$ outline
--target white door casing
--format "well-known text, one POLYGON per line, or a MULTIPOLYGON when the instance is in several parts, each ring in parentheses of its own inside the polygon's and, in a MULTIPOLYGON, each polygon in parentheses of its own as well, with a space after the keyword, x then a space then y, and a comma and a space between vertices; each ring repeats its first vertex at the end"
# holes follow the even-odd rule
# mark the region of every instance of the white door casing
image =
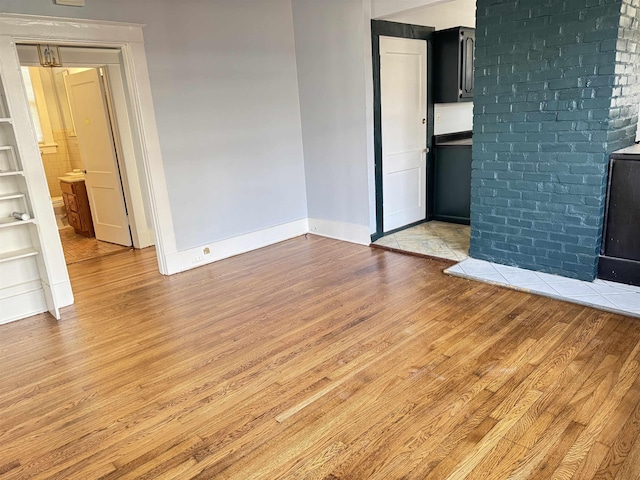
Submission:
POLYGON ((1 13, 0 18, 0 69, 3 73, 4 87, 15 129, 15 138, 29 190, 34 193, 30 199, 32 208, 41 240, 41 258, 47 271, 49 288, 45 290, 49 308, 56 317, 55 309, 73 304, 73 295, 48 191, 43 167, 20 72, 20 63, 16 48, 19 43, 44 43, 91 47, 115 48, 121 51, 125 95, 129 104, 129 116, 134 134, 131 138, 136 157, 141 165, 140 174, 143 178, 153 223, 159 269, 162 274, 171 274, 180 271, 182 266, 177 248, 161 154, 141 25, 79 19, 7 14, 1 13))
MULTIPOLYGON (((64 85, 63 77, 70 72, 61 73, 63 69, 82 68, 102 68, 106 75, 102 78, 105 82, 106 90, 109 97, 107 101, 109 106, 113 106, 113 112, 110 111, 117 153, 132 239, 135 248, 145 248, 155 244, 155 234, 152 222, 148 191, 144 174, 143 155, 136 137, 135 127, 125 82, 121 50, 112 48, 90 48, 74 46, 70 47, 60 46, 60 52, 64 60, 64 67, 55 71, 64 85)), ((40 67, 36 45, 18 44, 17 50, 21 65, 40 67)), ((67 100, 66 87, 63 96, 67 100)))
POLYGON ((131 247, 131 238, 116 154, 107 110, 104 86, 96 68, 82 72, 65 76, 64 80, 67 87, 71 109, 73 115, 80 153, 86 171, 85 180, 96 237, 99 240, 131 247))
POLYGON ((411 39, 380 36, 380 70, 381 92, 382 143, 383 225, 384 233, 426 219, 426 201, 427 91, 427 41, 411 39))

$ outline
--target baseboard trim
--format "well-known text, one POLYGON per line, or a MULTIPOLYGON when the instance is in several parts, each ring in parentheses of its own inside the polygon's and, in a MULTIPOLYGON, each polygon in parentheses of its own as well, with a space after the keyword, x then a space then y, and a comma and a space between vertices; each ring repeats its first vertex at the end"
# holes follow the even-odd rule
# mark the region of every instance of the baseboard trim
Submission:
POLYGON ((315 219, 304 218, 299 220, 224 240, 177 252, 166 257, 167 274, 170 275, 206 265, 227 258, 261 248, 308 233, 367 246, 371 243, 369 228, 365 226, 315 219), (207 248, 210 253, 204 253, 207 248))
POLYGON ((74 298, 70 281, 66 282, 63 282, 52 285, 52 289, 58 308, 61 308, 72 305, 74 302, 74 298))
POLYGON ((0 312, 2 312, 2 317, 0 317, 0 324, 4 324, 42 313, 47 311, 47 307, 43 289, 39 281, 35 281, 16 286, 9 289, 4 289, 0 294, 0 312))
POLYGON ((264 247, 308 233, 309 229, 308 220, 304 218, 299 220, 224 240, 181 251, 167 257, 168 275, 188 270, 217 261, 264 247), (204 253, 207 248, 210 253, 204 253))
POLYGON ((347 242, 368 246, 371 242, 370 230, 367 226, 331 221, 309 218, 309 233, 347 242))

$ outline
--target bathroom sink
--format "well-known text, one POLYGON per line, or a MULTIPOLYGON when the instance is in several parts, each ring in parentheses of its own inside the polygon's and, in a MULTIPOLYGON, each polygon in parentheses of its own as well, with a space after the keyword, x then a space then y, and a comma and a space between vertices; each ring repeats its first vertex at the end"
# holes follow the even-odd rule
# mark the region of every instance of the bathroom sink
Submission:
POLYGON ((80 175, 66 175, 58 178, 59 182, 60 181, 68 183, 79 182, 86 180, 84 174, 80 175))

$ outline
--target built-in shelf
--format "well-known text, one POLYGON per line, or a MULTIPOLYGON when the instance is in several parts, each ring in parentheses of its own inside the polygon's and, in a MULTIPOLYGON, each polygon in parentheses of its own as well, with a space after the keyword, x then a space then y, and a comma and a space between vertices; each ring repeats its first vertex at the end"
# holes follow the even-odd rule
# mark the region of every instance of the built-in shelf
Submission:
POLYGON ((10 193, 0 194, 0 201, 5 200, 10 200, 24 198, 25 194, 20 192, 16 192, 14 193, 10 193))
POLYGON ((2 263, 20 259, 38 255, 39 253, 38 251, 32 248, 28 248, 26 249, 22 249, 4 253, 0 253, 0 263, 2 263))
POLYGON ((0 218, 0 229, 5 228, 15 227, 27 224, 31 224, 35 223, 35 219, 25 220, 20 220, 13 217, 7 217, 3 218, 0 218))
MULTIPOLYGON (((19 217, 15 211, 33 214, 29 207, 31 198, 35 193, 29 180, 29 170, 23 161, 30 151, 33 140, 28 135, 22 140, 20 133, 21 129, 29 130, 28 125, 18 125, 18 121, 12 118, 8 106, 9 94, 3 68, 0 74, 0 274, 1 281, 0 324, 26 317, 48 309, 56 318, 60 318, 55 296, 52 291, 51 276, 44 258, 48 242, 38 227, 40 222, 36 219, 21 220, 9 214, 13 211, 19 217)), ((51 248, 59 248, 58 244, 51 244, 51 248)), ((13 92, 15 85, 11 87, 12 95, 17 95, 13 92)))

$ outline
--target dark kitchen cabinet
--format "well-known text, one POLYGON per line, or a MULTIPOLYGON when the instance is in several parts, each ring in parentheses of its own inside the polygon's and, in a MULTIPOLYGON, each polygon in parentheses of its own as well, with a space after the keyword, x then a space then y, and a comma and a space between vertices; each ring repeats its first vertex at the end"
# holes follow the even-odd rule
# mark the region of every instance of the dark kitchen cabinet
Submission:
POLYGON ((470 201, 471 179, 472 145, 471 132, 460 132, 462 133, 436 136, 434 140, 435 147, 434 190, 434 219, 446 222, 465 224, 470 224, 470 201))
POLYGON ((640 216, 640 145, 636 145, 613 153, 610 160, 603 242, 598 268, 598 277, 602 279, 640 286, 640 224, 638 220, 640 216))
POLYGON ((434 88, 434 103, 451 103, 469 101, 473 100, 474 86, 474 67, 475 29, 466 27, 457 27, 434 32, 433 46, 434 50, 434 70, 433 74, 434 88))

